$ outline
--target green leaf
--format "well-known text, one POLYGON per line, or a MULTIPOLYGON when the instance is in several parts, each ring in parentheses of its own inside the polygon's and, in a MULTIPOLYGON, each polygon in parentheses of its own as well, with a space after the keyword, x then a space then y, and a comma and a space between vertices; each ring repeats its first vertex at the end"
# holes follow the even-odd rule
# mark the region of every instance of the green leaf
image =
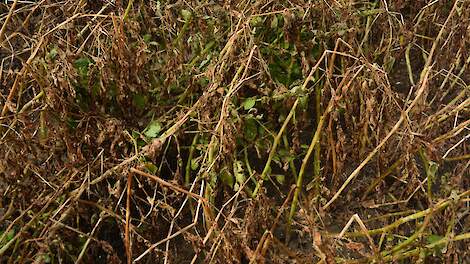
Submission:
POLYGON ((150 34, 145 34, 143 37, 144 42, 148 44, 151 40, 152 39, 152 35, 150 34))
MULTIPOLYGON (((9 230, 9 231, 6 236, 6 242, 8 242, 12 240, 14 238, 15 234, 15 230, 13 229, 9 230)), ((3 232, 2 233, 3 235, 3 232)))
POLYGON ((258 26, 262 26, 264 21, 263 22, 263 18, 260 16, 254 16, 256 17, 252 17, 250 21, 250 26, 254 27, 258 26))
POLYGON ((442 238, 443 240, 443 237, 438 235, 432 234, 428 236, 427 239, 427 240, 429 244, 433 244, 441 240, 442 238))
POLYGON ((200 77, 202 78, 197 79, 197 83, 203 87, 206 87, 210 82, 209 78, 205 77, 200 77))
POLYGON ((74 63, 74 67, 76 68, 79 73, 80 77, 82 77, 83 78, 88 76, 88 69, 90 65, 92 62, 89 58, 85 57, 84 57, 77 59, 74 63))
POLYGON ((249 118, 245 120, 245 122, 244 133, 245 137, 248 141, 252 141, 256 139, 257 135, 257 124, 255 119, 253 118, 249 118))
POLYGON ((288 74, 284 68, 282 67, 280 63, 270 63, 268 67, 271 75, 275 80, 283 84, 287 85, 289 82, 288 77, 287 79, 288 74))
POLYGON ((133 97, 133 103, 137 108, 141 109, 145 108, 146 102, 147 102, 147 98, 143 95, 139 94, 135 94, 133 97))
POLYGON ((306 110, 308 107, 308 96, 300 96, 299 100, 299 104, 301 109, 306 110))
POLYGON ((275 29, 276 28, 278 27, 278 19, 276 15, 275 15, 271 22, 271 28, 275 29))
POLYGON ((66 121, 65 121, 69 128, 72 129, 76 129, 78 127, 79 121, 74 119, 70 117, 69 118, 68 117, 66 121))
POLYGON ((49 59, 54 60, 56 57, 58 53, 57 48, 55 47, 51 49, 47 56, 48 56, 49 59))
POLYGON ((145 165, 145 167, 150 173, 155 174, 156 174, 157 170, 158 172, 158 167, 154 164, 150 162, 146 162, 145 165))
POLYGON ((242 165, 242 163, 241 161, 237 161, 233 164, 234 170, 234 172, 236 180, 240 185, 244 183, 246 179, 242 165))
POLYGON ((195 170, 199 167, 199 161, 196 159, 191 159, 190 163, 191 169, 192 170, 194 171, 195 170))
POLYGON ((150 138, 156 138, 159 134, 160 130, 161 132, 162 127, 160 123, 161 122, 156 121, 152 121, 145 130, 144 133, 144 135, 150 138))
POLYGON ((432 248, 436 253, 442 253, 442 250, 446 247, 446 243, 436 244, 443 239, 444 239, 444 237, 439 235, 432 234, 428 236, 427 235, 426 239, 429 245, 428 244, 428 248, 432 248))
POLYGON ((285 175, 282 174, 279 174, 275 175, 275 176, 278 183, 283 184, 285 183, 285 175))
POLYGON ((234 181, 233 176, 234 175, 230 174, 227 168, 223 168, 220 175, 222 182, 227 185, 231 188, 233 188, 234 181))
POLYGON ((431 177, 433 179, 434 179, 439 168, 439 164, 435 162, 431 161, 429 161, 428 164, 429 164, 428 167, 427 175, 431 177))
POLYGON ((272 161, 280 165, 281 167, 281 160, 278 154, 275 154, 272 159, 272 161))
POLYGON ((190 20, 192 16, 192 14, 189 10, 183 9, 182 11, 181 9, 181 14, 183 18, 186 22, 190 20))
POLYGON ((133 139, 139 139, 140 137, 140 132, 133 130, 132 129, 131 135, 133 139))
POLYGON ((245 99, 245 101, 243 102, 243 106, 245 110, 248 110, 254 107, 256 103, 256 97, 252 97, 245 99))

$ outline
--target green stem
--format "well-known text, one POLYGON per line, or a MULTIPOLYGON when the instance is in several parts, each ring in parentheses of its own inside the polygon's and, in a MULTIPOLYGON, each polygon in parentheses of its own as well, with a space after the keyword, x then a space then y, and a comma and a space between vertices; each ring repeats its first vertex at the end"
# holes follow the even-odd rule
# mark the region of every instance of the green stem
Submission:
MULTIPOLYGON (((437 212, 444 209, 451 204, 457 202, 464 197, 470 195, 470 189, 454 197, 447 198, 436 204, 433 209, 429 208, 425 210, 415 213, 399 219, 392 223, 388 225, 381 228, 369 230, 367 235, 375 235, 385 233, 390 231, 405 223, 424 217, 433 212, 437 212)), ((362 232, 353 232, 349 233, 345 233, 347 237, 357 237, 366 235, 362 232)))
POLYGON ((464 160, 466 159, 470 159, 470 154, 465 154, 465 155, 453 157, 445 158, 444 159, 445 162, 456 161, 464 160))
MULTIPOLYGON (((265 179, 266 175, 270 168, 270 165, 275 153, 277 146, 279 143, 281 137, 288 123, 294 114, 297 106, 299 102, 299 98, 297 98, 292 107, 289 113, 280 130, 276 136, 273 143, 273 147, 272 147, 268 157, 268 161, 266 163, 264 168, 257 186, 256 187, 253 193, 253 197, 256 197, 259 190, 262 186, 263 182, 265 179)), ((308 83, 312 77, 313 74, 319 66, 321 62, 324 57, 325 53, 323 53, 323 54, 316 65, 312 68, 309 74, 306 79, 305 79, 301 88, 301 90, 305 90, 308 83)))
POLYGON ((368 196, 371 191, 375 189, 375 188, 379 183, 383 181, 383 179, 387 177, 389 175, 401 164, 402 160, 403 159, 399 159, 394 163, 384 172, 377 178, 375 179, 371 185, 370 184, 366 191, 362 197, 362 201, 363 200, 368 196))
POLYGON ((127 18, 131 8, 133 4, 134 0, 129 0, 128 4, 127 6, 123 17, 123 21, 125 21, 127 18))
POLYGON ((424 222, 417 232, 416 232, 411 236, 404 241, 400 243, 394 247, 389 251, 382 252, 382 256, 386 256, 402 250, 415 241, 422 235, 429 222, 430 216, 431 218, 432 213, 426 215, 424 222))
POLYGON ((288 231, 287 236, 289 236, 290 225, 293 217, 296 211, 304 175, 309 159, 316 145, 319 141, 322 128, 327 114, 333 107, 333 100, 331 100, 327 110, 322 116, 319 121, 317 127, 306 155, 303 160, 299 173, 296 184, 296 186, 289 216, 287 226, 288 231))
MULTIPOLYGON (((289 166, 292 172, 293 176, 296 182, 297 180, 297 171, 293 160, 290 160, 289 162, 289 166)), ((286 135, 284 133, 283 138, 283 142, 286 149, 289 150, 289 145, 288 140, 286 135)))
POLYGON ((253 192, 253 197, 256 197, 259 191, 259 190, 262 186, 268 172, 270 170, 270 166, 273 158, 275 154, 280 141, 281 137, 287 126, 287 125, 294 114, 297 106, 299 102, 299 99, 297 98, 292 107, 280 130, 279 131, 274 140, 273 145, 269 154, 268 159, 262 172, 258 183, 253 192))
POLYGON ((187 187, 190 183, 191 167, 191 162, 193 158, 194 154, 195 146, 197 143, 199 136, 199 134, 196 134, 193 139, 192 143, 189 150, 189 153, 185 170, 185 184, 187 187))
MULTIPOLYGON (((320 144, 316 144, 315 146, 314 159, 314 172, 313 170, 315 183, 314 186, 314 197, 317 197, 319 194, 320 186, 320 182, 321 174, 320 176, 321 164, 321 148, 320 144)), ((316 123, 317 127, 319 126, 321 117, 321 94, 322 90, 320 85, 318 83, 315 88, 315 99, 316 119, 316 123)), ((318 80, 318 71, 316 74, 318 80)))
POLYGON ((435 174, 436 171, 432 168, 434 168, 431 164, 431 162, 427 156, 424 150, 421 148, 418 152, 419 155, 422 161, 425 171, 427 179, 427 193, 429 201, 432 201, 432 185, 435 174))
POLYGON ((250 178, 253 182, 256 186, 257 185, 257 181, 256 180, 253 176, 254 176, 254 173, 249 162, 248 155, 247 147, 246 149, 245 147, 243 151, 244 153, 244 158, 245 162, 248 172, 250 178))

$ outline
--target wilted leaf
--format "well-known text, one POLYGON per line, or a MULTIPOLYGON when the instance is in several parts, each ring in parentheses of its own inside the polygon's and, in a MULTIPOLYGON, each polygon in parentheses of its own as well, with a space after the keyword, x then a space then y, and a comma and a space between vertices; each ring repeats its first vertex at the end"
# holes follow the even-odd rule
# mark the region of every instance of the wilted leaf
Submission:
POLYGON ((364 250, 364 245, 362 243, 354 242, 350 242, 346 244, 346 247, 351 250, 358 251, 362 250, 363 248, 364 250))

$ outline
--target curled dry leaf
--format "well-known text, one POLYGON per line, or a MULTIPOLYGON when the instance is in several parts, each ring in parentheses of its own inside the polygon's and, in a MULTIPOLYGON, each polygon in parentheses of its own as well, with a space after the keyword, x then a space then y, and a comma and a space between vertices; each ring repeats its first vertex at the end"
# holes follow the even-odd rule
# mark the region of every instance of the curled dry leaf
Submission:
POLYGON ((153 139, 151 143, 147 145, 142 148, 142 153, 146 156, 152 159, 156 159, 155 158, 160 151, 162 147, 163 143, 160 139, 153 139))

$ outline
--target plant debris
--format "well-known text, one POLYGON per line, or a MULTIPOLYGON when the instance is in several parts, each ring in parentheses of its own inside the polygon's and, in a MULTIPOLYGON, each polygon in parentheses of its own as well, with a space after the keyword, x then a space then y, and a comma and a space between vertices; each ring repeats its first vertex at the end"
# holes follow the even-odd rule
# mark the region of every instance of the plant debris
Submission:
POLYGON ((11 1, 0 2, 0 263, 403 263, 470 263, 470 68, 470 2, 465 0, 441 1, 118 1, 11 1))

